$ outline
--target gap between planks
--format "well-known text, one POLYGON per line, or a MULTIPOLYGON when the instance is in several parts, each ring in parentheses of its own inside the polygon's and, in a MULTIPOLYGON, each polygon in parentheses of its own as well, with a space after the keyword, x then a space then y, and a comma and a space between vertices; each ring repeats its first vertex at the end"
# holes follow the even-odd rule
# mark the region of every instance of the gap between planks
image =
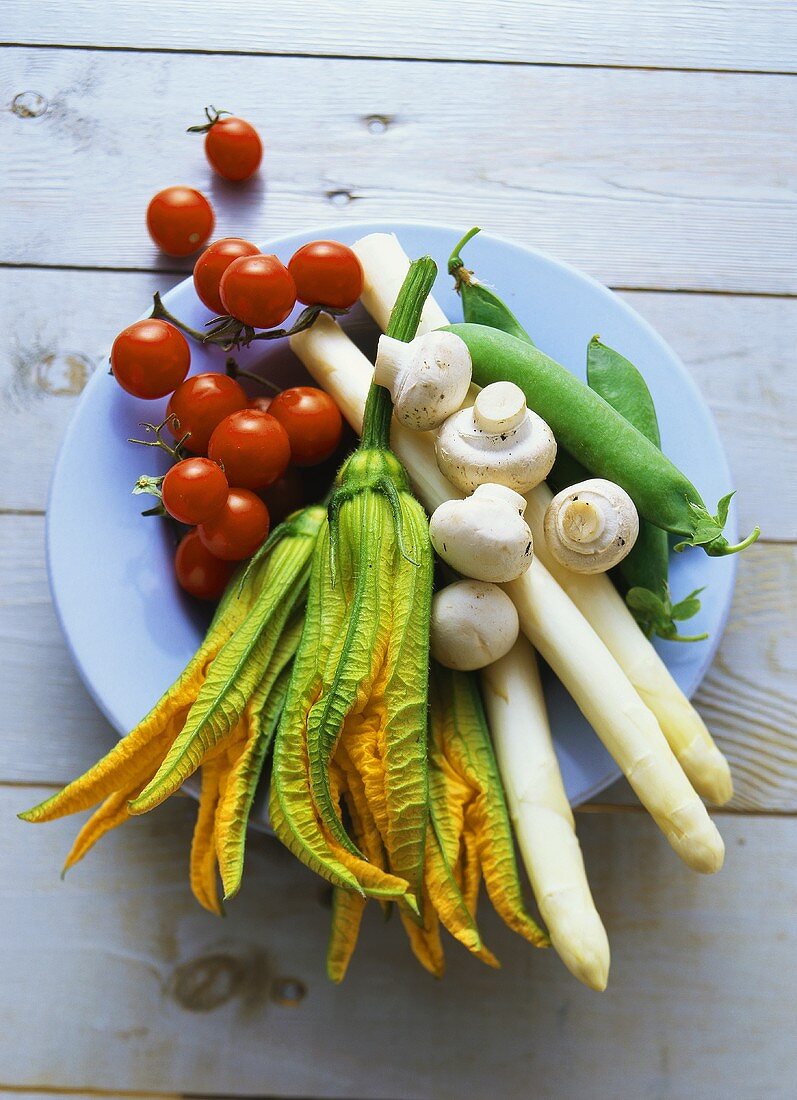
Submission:
POLYGON ((797 75, 797 69, 721 68, 706 66, 635 64, 541 60, 506 59, 482 57, 419 56, 310 51, 225 49, 205 49, 194 47, 99 45, 88 43, 42 43, 34 41, 0 41, 0 49, 29 49, 59 51, 200 56, 312 59, 441 65, 464 65, 519 68, 594 69, 610 71, 692 73, 710 73, 758 76, 786 76, 797 75))
MULTIPOLYGON (((185 267, 154 266, 150 267, 126 267, 106 265, 52 264, 27 261, 17 262, 0 260, 0 270, 6 269, 20 271, 51 271, 122 274, 151 274, 189 278, 193 273, 193 265, 185 267)), ((704 289, 692 287, 661 287, 654 285, 646 285, 605 283, 604 285, 615 293, 640 293, 724 297, 789 301, 797 298, 797 293, 714 288, 704 289)))

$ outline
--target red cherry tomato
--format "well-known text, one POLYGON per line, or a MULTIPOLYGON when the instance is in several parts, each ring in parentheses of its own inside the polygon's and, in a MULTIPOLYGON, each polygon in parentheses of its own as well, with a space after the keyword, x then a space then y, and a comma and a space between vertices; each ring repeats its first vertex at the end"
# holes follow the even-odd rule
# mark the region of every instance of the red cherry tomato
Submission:
POLYGON ((268 412, 271 403, 274 398, 271 396, 262 395, 252 398, 249 402, 248 408, 255 409, 264 412, 268 412))
POLYGON ((185 444, 186 449, 195 454, 206 454, 212 432, 226 416, 246 407, 249 399, 242 386, 234 379, 226 375, 211 372, 199 374, 186 379, 174 392, 167 407, 167 417, 175 417, 168 422, 171 433, 177 440, 188 434, 185 444))
POLYGON ((294 279, 298 301, 308 305, 323 305, 337 309, 348 309, 359 299, 363 286, 363 272, 359 259, 352 249, 336 241, 315 241, 304 246, 297 251, 289 262, 288 269, 294 279))
POLYGON ((227 499, 229 488, 225 475, 219 466, 206 458, 196 457, 180 461, 167 472, 161 486, 163 504, 167 512, 179 522, 193 526, 211 519, 220 512, 227 499))
POLYGON ((192 596, 205 600, 216 600, 221 597, 235 570, 235 565, 212 555, 202 542, 197 531, 193 530, 185 535, 178 546, 175 555, 174 562, 177 579, 181 587, 192 596))
POLYGON ((205 140, 205 153, 212 168, 222 177, 232 181, 243 181, 252 176, 259 166, 262 158, 262 142, 255 128, 249 123, 239 117, 225 117, 213 122, 208 129, 205 140))
POLYGON ((269 412, 284 428, 289 440, 292 460, 298 467, 312 466, 324 461, 334 453, 340 441, 343 429, 343 421, 339 410, 333 399, 322 390, 312 387, 300 386, 284 390, 271 401, 269 412))
POLYGON ((273 524, 277 524, 310 500, 303 476, 295 467, 289 466, 285 473, 271 485, 260 491, 259 495, 266 504, 273 524))
POLYGON ((296 302, 296 292, 293 280, 287 268, 273 255, 242 256, 232 262, 220 279, 220 297, 227 313, 245 324, 255 328, 268 329, 279 325, 288 317, 296 302))
POLYGON ((248 489, 261 489, 273 483, 284 473, 292 456, 288 435, 280 423, 268 413, 250 409, 243 409, 226 417, 213 432, 208 448, 208 455, 214 461, 222 465, 230 485, 248 489))
POLYGON ((234 260, 243 256, 259 255, 259 249, 253 244, 241 238, 229 237, 213 242, 200 256, 196 262, 193 273, 194 286, 198 296, 205 306, 216 314, 223 314, 225 310, 219 294, 219 285, 221 278, 226 270, 234 260))
POLYGON ((133 324, 119 333, 113 344, 110 359, 113 373, 120 386, 135 397, 146 399, 154 399, 166 396, 184 381, 190 366, 190 350, 184 335, 173 326, 160 319, 144 319, 133 324))
POLYGON ((198 534, 204 545, 213 555, 225 561, 238 561, 251 556, 268 535, 270 523, 268 509, 262 500, 248 489, 230 489, 225 505, 214 519, 197 527, 198 534))
POLYGON ((173 186, 160 191, 151 199, 147 211, 147 226, 154 243, 164 252, 173 256, 186 256, 203 247, 211 235, 214 225, 214 212, 208 200, 197 190, 182 186, 173 186))

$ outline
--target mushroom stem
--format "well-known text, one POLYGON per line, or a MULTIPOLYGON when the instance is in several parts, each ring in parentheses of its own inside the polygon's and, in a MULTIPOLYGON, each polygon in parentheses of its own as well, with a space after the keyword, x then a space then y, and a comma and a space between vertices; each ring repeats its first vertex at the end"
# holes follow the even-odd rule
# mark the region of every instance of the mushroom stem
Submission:
POLYGON ((512 382, 498 382, 481 390, 475 399, 473 416, 476 426, 483 431, 495 435, 501 435, 517 428, 526 419, 527 405, 523 391, 512 382))
POLYGON ((605 527, 605 519, 600 510, 591 502, 587 500, 575 498, 568 501, 559 511, 557 515, 557 527, 562 541, 577 548, 595 541, 602 533, 605 527))
POLYGON ((407 360, 407 344, 383 334, 379 339, 378 348, 373 377, 374 384, 384 387, 392 391, 405 367, 407 360))

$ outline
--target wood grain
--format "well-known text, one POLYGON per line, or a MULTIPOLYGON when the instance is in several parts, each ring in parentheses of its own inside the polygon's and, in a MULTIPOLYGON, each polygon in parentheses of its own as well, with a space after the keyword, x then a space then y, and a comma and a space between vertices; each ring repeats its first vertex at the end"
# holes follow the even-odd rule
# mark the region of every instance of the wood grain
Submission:
POLYGON ((797 34, 794 6, 777 0, 634 0, 605 0, 599 5, 587 0, 496 0, 488 6, 479 0, 380 0, 379 4, 350 0, 317 0, 310 16, 304 0, 272 0, 265 19, 257 7, 238 0, 225 0, 224 5, 209 5, 201 0, 174 0, 165 6, 157 0, 139 0, 134 6, 122 0, 106 0, 100 6, 88 0, 76 0, 67 9, 57 0, 38 0, 34 11, 20 4, 4 15, 4 40, 32 44, 63 44, 252 53, 278 53, 497 61, 501 62, 753 70, 793 72, 797 67, 797 34))
MULTIPOLYGON (((714 413, 731 462, 740 508, 740 524, 746 529, 760 522, 767 540, 797 539, 797 450, 792 410, 797 400, 797 375, 791 367, 797 340, 797 300, 714 296, 635 293, 623 296, 667 338, 695 376, 714 413)), ((90 371, 101 366, 115 333, 144 312, 154 290, 168 288, 177 277, 134 273, 73 272, 0 269, 0 323, 8 341, 8 351, 0 355, 0 395, 4 408, 4 430, 0 446, 5 473, 0 490, 0 509, 42 510, 58 443, 74 408, 77 392, 90 371)))
MULTIPOLYGON (((613 958, 609 992, 599 996, 574 983, 552 952, 535 952, 485 912, 482 921, 486 940, 505 964, 498 973, 481 966, 448 940, 448 974, 440 984, 423 973, 411 958, 399 923, 367 912, 360 945, 345 984, 336 989, 322 975, 328 919, 318 881, 275 842, 261 837, 250 843, 246 886, 223 922, 199 910, 184 881, 195 806, 182 799, 110 835, 61 883, 57 873, 77 823, 68 819, 48 825, 7 824, 0 857, 5 926, 0 948, 7 1015, 0 1042, 3 1083, 35 1089, 44 1085, 208 1094, 442 1100, 491 1095, 511 1100, 533 1096, 604 1100, 629 1094, 654 1097, 790 1096, 797 1066, 789 1012, 797 991, 793 961, 797 945, 793 867, 797 856, 797 820, 719 818, 729 850, 725 870, 705 879, 678 865, 654 826, 641 815, 587 815, 577 821, 592 885, 612 942, 613 958), (744 999, 744 1041, 739 1034, 740 996, 744 999)), ((0 817, 8 823, 23 792, 0 790, 0 817)), ((28 789, 27 801, 47 792, 28 789)))
MULTIPOLYGON (((797 586, 797 546, 759 546, 748 551, 740 564, 739 583, 729 625, 718 655, 698 697, 698 704, 723 749, 728 753, 736 782, 736 806, 744 809, 797 811, 797 698, 795 694, 797 645, 793 610, 785 596, 797 586)), ((0 782, 61 784, 86 769, 112 745, 116 736, 85 693, 65 648, 49 601, 43 561, 43 520, 38 516, 0 516, 0 696, 5 702, 0 714, 0 782)))
POLYGON ((203 56, 22 49, 3 51, 3 82, 11 102, 19 93, 35 91, 47 102, 38 118, 13 109, 0 113, 0 142, 9 152, 0 184, 0 202, 6 216, 0 262, 136 268, 175 267, 155 252, 142 226, 150 195, 168 183, 185 182, 207 190, 218 211, 218 234, 237 233, 257 239, 334 220, 412 218, 474 224, 548 250, 618 287, 788 293, 797 291, 797 206, 791 182, 797 174, 794 121, 797 83, 785 76, 419 63, 276 57, 214 57, 211 80, 203 56), (182 133, 208 97, 232 105, 261 128, 266 141, 265 172, 244 188, 211 178, 199 139, 182 133))

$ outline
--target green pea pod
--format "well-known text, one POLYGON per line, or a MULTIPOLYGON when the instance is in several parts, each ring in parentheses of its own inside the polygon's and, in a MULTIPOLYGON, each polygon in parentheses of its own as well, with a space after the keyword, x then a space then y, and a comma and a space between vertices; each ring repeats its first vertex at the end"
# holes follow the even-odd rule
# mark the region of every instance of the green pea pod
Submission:
MULTIPOLYGON (((388 390, 373 384, 367 398, 361 444, 340 471, 313 562, 305 626, 276 743, 272 785, 276 833, 298 857, 337 886, 389 898, 397 882, 405 884, 403 899, 416 912, 421 893, 428 806, 426 755, 427 668, 433 561, 425 513, 409 491, 407 474, 388 446, 392 404, 388 390), (389 872, 385 873, 366 860, 346 831, 330 765, 342 735, 360 729, 377 735, 384 787, 374 816, 385 822, 383 839, 389 872)), ((412 264, 391 316, 387 334, 402 341, 412 340, 436 273, 435 264, 426 257, 412 264)))
MULTIPOLYGON (((672 603, 668 581, 669 559, 669 544, 666 532, 642 518, 638 538, 633 548, 618 568, 628 588, 626 602, 647 636, 658 635, 669 640, 687 642, 704 640, 709 635, 679 635, 677 622, 691 617, 700 610, 699 590, 693 592, 676 604, 672 603)), ((587 355, 587 379, 589 386, 657 447, 661 448, 660 431, 652 397, 642 375, 632 363, 616 351, 603 344, 596 335, 590 342, 587 355)))

